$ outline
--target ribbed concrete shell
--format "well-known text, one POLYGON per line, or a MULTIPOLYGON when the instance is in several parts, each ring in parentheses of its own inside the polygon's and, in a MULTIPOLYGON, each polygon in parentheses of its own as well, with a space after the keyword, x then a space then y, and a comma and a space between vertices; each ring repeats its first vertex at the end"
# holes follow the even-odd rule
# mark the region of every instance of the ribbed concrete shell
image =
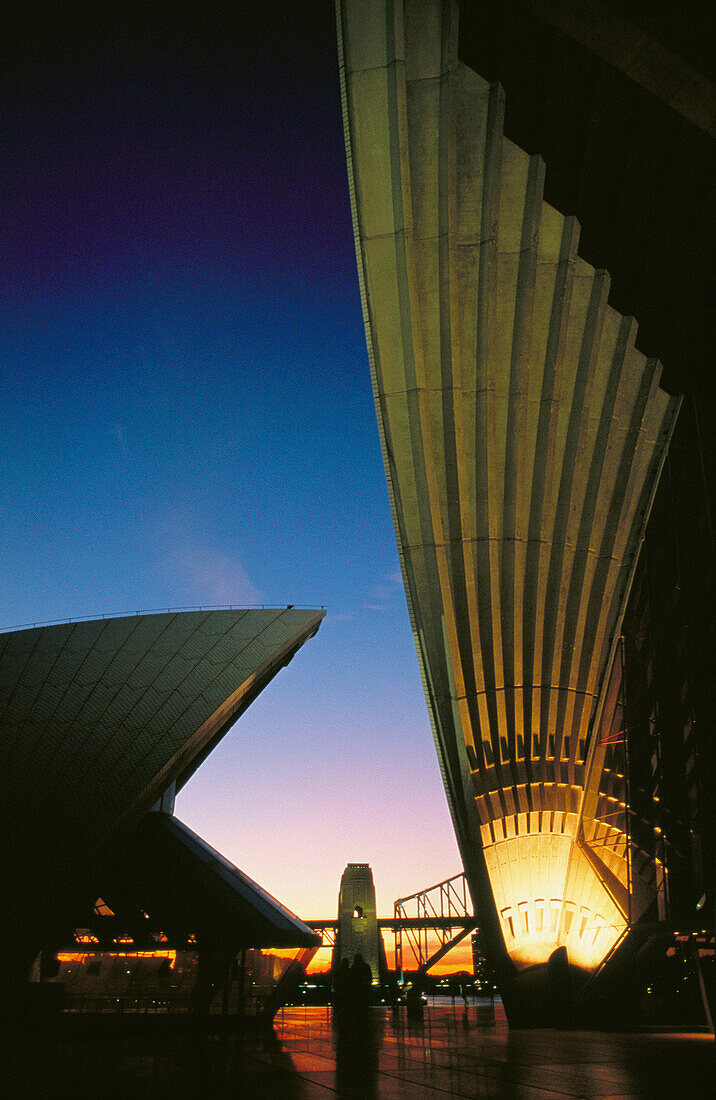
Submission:
POLYGON ((5 878, 20 897, 55 890, 66 878, 91 865, 93 855, 131 829, 172 783, 183 785, 201 761, 254 698, 319 626, 325 612, 281 609, 196 611, 111 618, 42 627, 0 635, 0 800, 5 878))
POLYGON ((613 723, 618 683, 605 712, 620 625, 648 513, 679 405, 659 388, 660 365, 635 350, 636 324, 608 306, 609 277, 578 257, 579 225, 543 202, 544 164, 503 137, 503 94, 457 60, 457 5, 437 0, 338 0, 338 17, 348 169, 366 333, 385 463, 408 602, 444 781, 465 866, 485 925, 497 918, 507 950, 518 967, 545 960, 562 943, 574 962, 591 969, 611 950, 627 923, 652 900, 659 869, 627 854, 621 779, 605 781, 601 729, 613 723), (484 895, 488 880, 495 907, 484 895))

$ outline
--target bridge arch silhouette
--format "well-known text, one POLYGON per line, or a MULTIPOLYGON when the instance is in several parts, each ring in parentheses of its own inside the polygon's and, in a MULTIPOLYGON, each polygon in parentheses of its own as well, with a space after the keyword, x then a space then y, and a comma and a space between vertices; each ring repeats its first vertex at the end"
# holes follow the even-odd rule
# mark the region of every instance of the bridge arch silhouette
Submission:
POLYGON ((375 981, 387 967, 383 946, 383 934, 393 934, 395 970, 401 972, 408 969, 422 975, 427 973, 452 950, 478 927, 465 873, 457 874, 405 897, 394 900, 393 917, 377 917, 372 873, 368 864, 349 864, 342 876, 338 912, 335 918, 307 918, 304 922, 322 937, 322 947, 332 948, 332 970, 345 956, 350 958, 358 949, 371 964, 375 981), (378 958, 373 966, 371 944, 376 944, 378 958), (372 900, 365 904, 365 897, 372 889, 372 900))

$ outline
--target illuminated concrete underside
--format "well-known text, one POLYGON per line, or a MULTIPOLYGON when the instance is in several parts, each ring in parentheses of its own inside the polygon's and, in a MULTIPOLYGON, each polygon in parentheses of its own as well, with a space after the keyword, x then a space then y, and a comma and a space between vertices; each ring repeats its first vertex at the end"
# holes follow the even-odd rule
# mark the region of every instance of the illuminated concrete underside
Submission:
POLYGON ((457 60, 457 7, 437 1, 337 0, 347 157, 364 315, 379 426, 407 597, 447 795, 473 895, 479 895, 478 867, 486 868, 506 948, 518 967, 545 961, 560 944, 581 967, 595 967, 654 896, 660 867, 626 844, 624 777, 607 768, 605 737, 617 712, 618 684, 610 675, 635 562, 679 403, 659 389, 660 365, 634 349, 637 325, 608 306, 609 277, 578 257, 579 224, 543 202, 544 164, 503 137, 504 96, 457 60))

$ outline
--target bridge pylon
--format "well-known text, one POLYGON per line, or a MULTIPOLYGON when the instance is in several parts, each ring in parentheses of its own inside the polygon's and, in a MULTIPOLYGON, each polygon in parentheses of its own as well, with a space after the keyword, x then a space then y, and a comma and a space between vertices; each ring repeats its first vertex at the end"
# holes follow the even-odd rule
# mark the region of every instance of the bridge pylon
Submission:
POLYGON ((332 970, 336 971, 344 957, 352 961, 356 953, 360 953, 370 966, 374 983, 379 980, 381 970, 385 968, 384 953, 377 920, 375 887, 371 868, 367 863, 347 864, 343 873, 339 890, 337 932, 332 958, 332 970))

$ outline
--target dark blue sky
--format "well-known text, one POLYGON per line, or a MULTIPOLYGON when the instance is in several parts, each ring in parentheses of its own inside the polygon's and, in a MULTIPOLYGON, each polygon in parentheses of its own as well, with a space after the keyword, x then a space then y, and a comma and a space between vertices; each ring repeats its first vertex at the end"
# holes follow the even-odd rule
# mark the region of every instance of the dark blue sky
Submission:
POLYGON ((23 7, 7 40, 3 66, 7 109, 2 152, 1 402, 2 626, 110 611, 216 603, 327 605, 328 616, 320 632, 256 703, 182 793, 177 813, 211 842, 290 905, 311 916, 334 909, 340 873, 349 859, 373 863, 381 907, 459 869, 422 693, 401 583, 373 407, 356 274, 345 167, 332 5, 309 5, 261 4, 247 20, 236 5, 162 6, 142 16, 110 5, 54 6, 23 7))

